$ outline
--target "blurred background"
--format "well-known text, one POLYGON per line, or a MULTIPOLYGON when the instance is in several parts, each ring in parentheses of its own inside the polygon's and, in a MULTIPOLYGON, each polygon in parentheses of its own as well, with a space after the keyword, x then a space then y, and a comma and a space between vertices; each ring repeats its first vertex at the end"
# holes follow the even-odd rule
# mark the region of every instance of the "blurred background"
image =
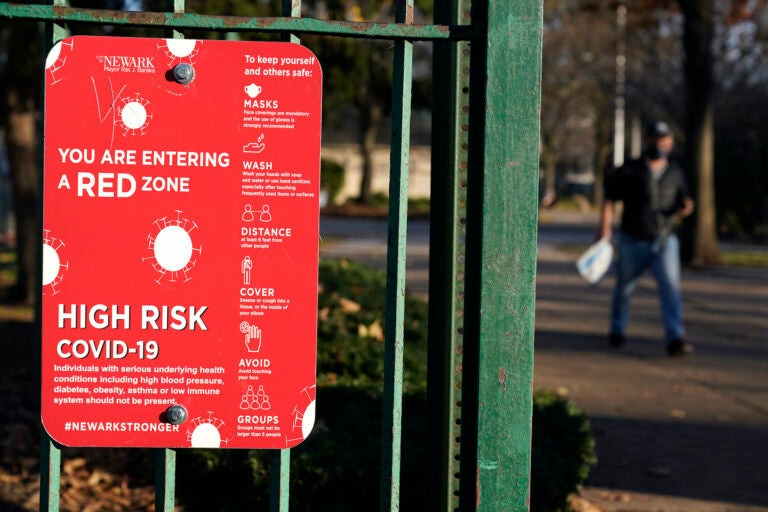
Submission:
MULTIPOLYGON (((543 288, 557 272, 571 271, 570 261, 591 239, 605 173, 642 152, 644 126, 650 121, 665 120, 672 126, 678 143, 674 155, 688 174, 698 209, 683 227, 684 259, 698 269, 733 263, 733 258, 752 258, 749 264, 767 267, 765 245, 768 240, 768 126, 768 6, 766 0, 544 0, 540 173, 541 220, 557 219, 558 226, 542 229, 542 240, 553 246, 572 245, 558 268, 543 266, 540 271, 541 318, 550 313, 562 321, 552 343, 560 344, 584 315, 577 310, 569 320, 562 317, 563 290, 543 288)), ((0 20, 0 340, 4 351, 0 385, 0 432, 4 438, 0 476, 0 510, 31 510, 35 507, 39 393, 36 375, 38 335, 33 325, 39 246, 42 103, 42 75, 47 34, 39 23, 5 19, 0 20)), ((338 222, 324 251, 336 258, 355 257, 354 249, 333 243, 333 237, 377 238, 383 225, 375 221, 387 213, 392 45, 390 41, 356 40, 305 35, 301 41, 318 56, 324 71, 322 194, 324 218, 355 218, 357 223, 338 222), (375 219, 372 225, 358 223, 361 217, 375 219)), ((100 488, 99 495, 87 494, 98 510, 150 510, 151 494, 142 478, 124 476, 143 463, 142 454, 102 455, 88 461, 71 451, 66 467, 70 495, 100 488), (114 489, 123 487, 123 501, 104 498, 114 489)), ((429 215, 432 44, 416 42, 414 52, 410 206, 424 258, 428 242, 427 224, 417 222, 429 215)), ((394 23, 393 0, 303 0, 302 16, 356 22, 394 23)), ((185 10, 191 13, 246 16, 280 16, 281 0, 187 0, 185 10)), ((71 0, 70 6, 92 9, 166 11, 169 3, 161 0, 71 0)), ((71 23, 70 33, 168 37, 164 30, 71 23)), ((748 320, 738 317, 760 349, 751 359, 765 361, 765 327, 753 320, 765 312, 757 301, 748 320)), ((228 34, 186 30, 186 38, 279 39, 278 35, 228 34)), ((425 261, 418 260, 409 287, 425 300, 425 261)), ((355 256, 374 266, 381 266, 381 245, 373 242, 355 256)), ((416 0, 416 24, 432 23, 433 0, 416 0)), ((198 462, 216 469, 228 463, 201 454, 198 462)), ((666 478, 669 467, 652 467, 651 478, 666 478)), ((753 407, 763 419, 756 431, 765 432, 766 407, 753 407)), ((765 293, 753 288, 749 300, 765 301, 765 293)), ((259 462, 246 465, 256 476, 265 473, 259 462)), ((571 304, 584 300, 573 282, 571 304)), ((764 275, 759 273, 739 277, 743 285, 764 275)), ((69 510, 86 510, 77 500, 63 506, 69 510)), ((415 370, 414 388, 423 381, 423 370, 415 370)), ((544 383, 557 385, 559 378, 545 373, 544 383)), ((577 341, 591 348, 592 340, 580 333, 577 341)), ((332 381, 345 371, 337 369, 324 375, 332 381)), ((537 356, 545 371, 557 365, 537 356)), ((426 323, 421 317, 418 337, 425 338, 426 323)), ((607 309, 605 297, 597 301, 598 311, 607 309)), ((548 349, 546 333, 542 338, 542 352, 548 349)), ((767 499, 761 494, 751 502, 767 499)))
MULTIPOLYGON (((768 13, 764 0, 545 0, 541 127, 541 203, 546 209, 560 203, 588 210, 601 202, 603 172, 642 151, 642 127, 651 120, 664 119, 672 125, 678 142, 676 155, 690 175, 698 212, 687 228, 685 258, 698 264, 719 263, 718 238, 763 240, 768 236, 767 149, 763 143, 768 129, 768 65, 768 13)), ((330 207, 350 201, 370 206, 387 191, 388 123, 391 45, 387 42, 305 36, 302 41, 318 55, 324 67, 324 156, 327 160, 326 187, 331 190, 330 207)), ((12 289, 12 299, 30 302, 34 294, 28 259, 36 241, 28 246, 26 233, 33 233, 39 181, 40 65, 43 58, 43 36, 37 23, 3 19, 0 35, 0 119, 4 145, 0 150, 0 243, 19 250, 19 284, 12 289)), ((426 199, 429 192, 429 151, 431 107, 431 43, 415 44, 413 119, 412 197, 426 199)), ((339 20, 394 22, 392 0, 312 0, 301 3, 304 16, 339 20)), ((186 12, 249 16, 279 16, 280 1, 190 1, 186 2, 186 12)), ((71 1, 73 7, 163 11, 167 2, 147 0, 71 1)), ((161 30, 69 24, 70 33, 105 33, 117 35, 165 36, 161 30)), ((186 38, 275 38, 277 37, 188 31, 186 38)), ((416 23, 431 23, 432 0, 416 0, 416 23)))

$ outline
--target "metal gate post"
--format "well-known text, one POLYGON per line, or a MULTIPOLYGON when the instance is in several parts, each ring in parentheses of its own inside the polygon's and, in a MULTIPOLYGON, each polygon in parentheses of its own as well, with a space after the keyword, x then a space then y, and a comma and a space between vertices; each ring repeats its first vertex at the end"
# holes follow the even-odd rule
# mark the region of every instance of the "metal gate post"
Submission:
POLYGON ((44 430, 41 437, 40 486, 40 496, 39 511, 55 512, 59 512, 59 503, 61 472, 61 450, 48 435, 44 430))
POLYGON ((282 449, 280 450, 272 450, 270 463, 269 512, 289 512, 290 481, 290 461, 291 449, 282 449))
MULTIPOLYGON (((61 458, 61 447, 50 438, 46 431, 42 428, 41 443, 40 488, 40 500, 39 507, 40 511, 58 512, 60 508, 61 458)), ((57 23, 45 23, 43 33, 44 40, 43 48, 46 55, 56 43, 69 35, 66 25, 57 23)), ((41 345, 40 335, 42 322, 40 305, 42 301, 42 274, 40 270, 36 282, 37 286, 35 316, 35 331, 38 335, 35 340, 36 344, 41 345)), ((38 135, 38 164, 41 171, 38 176, 38 190, 43 191, 43 123, 42 119, 37 123, 38 135)), ((42 215, 43 209, 41 192, 41 199, 38 208, 38 219, 40 219, 40 227, 39 239, 42 240, 42 215)), ((69 6, 68 0, 54 0, 50 3, 55 6, 69 6)), ((40 104, 44 106, 44 87, 41 87, 40 95, 40 104)), ((42 262, 42 246, 40 245, 36 261, 42 262)))
POLYGON ((468 213, 467 296, 463 401, 462 440, 471 442, 462 451, 461 510, 506 511, 528 510, 529 505, 537 214, 540 88, 543 15, 542 0, 496 0, 492 2, 473 3, 472 21, 487 27, 484 38, 472 47, 470 162, 468 213))
POLYGON ((173 512, 175 504, 176 450, 172 449, 167 449, 159 448, 154 450, 155 458, 155 512, 173 512))
MULTIPOLYGON (((290 473, 291 449, 288 448, 280 450, 273 450, 270 460, 270 479, 269 508, 270 512, 288 512, 290 504, 290 473)), ((301 0, 282 0, 281 8, 283 17, 297 18, 301 18, 301 0)), ((292 32, 283 34, 283 40, 289 42, 297 44, 301 42, 298 34, 292 32)))
MULTIPOLYGON (((399 510, 402 418, 402 400, 405 288, 407 222, 411 106, 413 55, 413 45, 410 41, 399 40, 394 43, 393 61, 391 138, 388 229, 387 248, 386 319, 385 332, 385 361, 381 447, 380 512, 399 510)), ((396 4, 396 19, 398 23, 413 24, 414 0, 398 0, 396 4)))
POLYGON ((436 43, 434 73, 433 141, 430 246, 430 326, 428 394, 431 473, 429 483, 430 511, 480 510, 497 511, 528 510, 529 504, 534 311, 542 19, 542 0, 508 0, 477 2, 456 0, 435 4, 436 24, 470 24, 484 29, 481 37, 470 42, 436 43))
MULTIPOLYGON (((469 119, 470 45, 468 41, 434 42, 433 71, 432 146, 430 211, 429 328, 427 404, 429 441, 428 449, 430 470, 427 485, 430 511, 452 511, 458 509, 460 489, 460 464, 462 441, 462 394, 466 258, 469 119)), ((435 3, 435 23, 449 25, 470 24, 470 0, 448 0, 435 3)))
MULTIPOLYGON (((171 448, 158 448, 154 450, 155 456, 155 510, 159 512, 173 512, 175 505, 176 475, 176 450, 171 448)), ((166 8, 176 14, 184 14, 186 6, 185 0, 166 0, 166 8)), ((184 39, 183 32, 176 30, 171 30, 171 37, 177 39, 184 39)))

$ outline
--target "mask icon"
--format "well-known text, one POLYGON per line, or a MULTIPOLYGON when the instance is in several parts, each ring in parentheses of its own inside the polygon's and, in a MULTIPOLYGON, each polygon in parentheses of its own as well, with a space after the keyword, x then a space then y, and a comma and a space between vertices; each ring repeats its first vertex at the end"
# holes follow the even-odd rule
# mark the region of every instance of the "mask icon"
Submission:
POLYGON ((261 93, 262 89, 262 87, 257 85, 253 83, 250 84, 244 87, 244 90, 247 95, 251 98, 255 98, 261 93))

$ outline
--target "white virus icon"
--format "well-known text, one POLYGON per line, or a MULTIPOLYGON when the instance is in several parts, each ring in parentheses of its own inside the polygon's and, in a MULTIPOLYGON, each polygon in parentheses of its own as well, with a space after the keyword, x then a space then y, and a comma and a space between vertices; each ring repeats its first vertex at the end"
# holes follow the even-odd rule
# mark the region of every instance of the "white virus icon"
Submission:
POLYGON ((315 422, 316 408, 316 402, 315 400, 316 388, 315 384, 302 389, 299 403, 295 405, 292 414, 293 421, 292 428, 295 437, 290 438, 286 437, 286 447, 290 446, 291 442, 305 440, 311 432, 315 422), (296 436, 299 432, 301 436, 296 436))
POLYGON ((152 117, 148 109, 149 101, 137 94, 120 100, 117 111, 116 121, 121 126, 123 136, 134 135, 144 135, 152 117))
POLYGON ((188 63, 192 63, 195 57, 199 52, 202 41, 190 39, 166 39, 159 45, 159 49, 163 49, 170 65, 183 62, 188 63))
POLYGON ((64 41, 60 41, 54 45, 46 57, 45 64, 46 73, 48 80, 48 85, 53 85, 57 83, 61 80, 57 75, 59 75, 59 70, 66 64, 67 56, 74 46, 74 40, 69 39, 64 41))
POLYGON ((62 258, 66 245, 63 240, 57 238, 52 235, 51 231, 46 229, 43 234, 43 251, 42 249, 43 263, 42 282, 45 294, 46 290, 52 295, 59 293, 57 287, 63 279, 63 274, 69 267, 69 262, 62 262, 62 258))
POLYGON ((212 411, 208 411, 208 417, 199 416, 191 420, 192 428, 187 430, 186 437, 192 447, 199 448, 217 448, 229 445, 229 439, 222 439, 220 429, 224 425, 224 421, 214 416, 212 411))
POLYGON ((143 257, 142 261, 151 261, 153 268, 159 275, 155 281, 161 285, 164 279, 170 282, 182 281, 186 282, 191 279, 191 272, 196 264, 195 253, 201 254, 203 247, 194 247, 191 233, 199 227, 193 220, 182 217, 182 211, 176 210, 176 217, 162 217, 154 221, 155 231, 147 236, 148 250, 152 251, 152 255, 143 257))

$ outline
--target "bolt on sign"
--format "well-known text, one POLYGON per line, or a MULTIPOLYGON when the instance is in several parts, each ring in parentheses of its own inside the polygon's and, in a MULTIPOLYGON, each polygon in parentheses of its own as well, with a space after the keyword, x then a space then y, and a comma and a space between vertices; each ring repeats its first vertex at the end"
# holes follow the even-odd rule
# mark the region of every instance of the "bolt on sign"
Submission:
POLYGON ((318 242, 322 70, 315 56, 300 44, 77 36, 60 41, 46 58, 42 337, 42 421, 51 438, 68 446, 287 448, 304 441, 313 426, 315 406, 318 242))

